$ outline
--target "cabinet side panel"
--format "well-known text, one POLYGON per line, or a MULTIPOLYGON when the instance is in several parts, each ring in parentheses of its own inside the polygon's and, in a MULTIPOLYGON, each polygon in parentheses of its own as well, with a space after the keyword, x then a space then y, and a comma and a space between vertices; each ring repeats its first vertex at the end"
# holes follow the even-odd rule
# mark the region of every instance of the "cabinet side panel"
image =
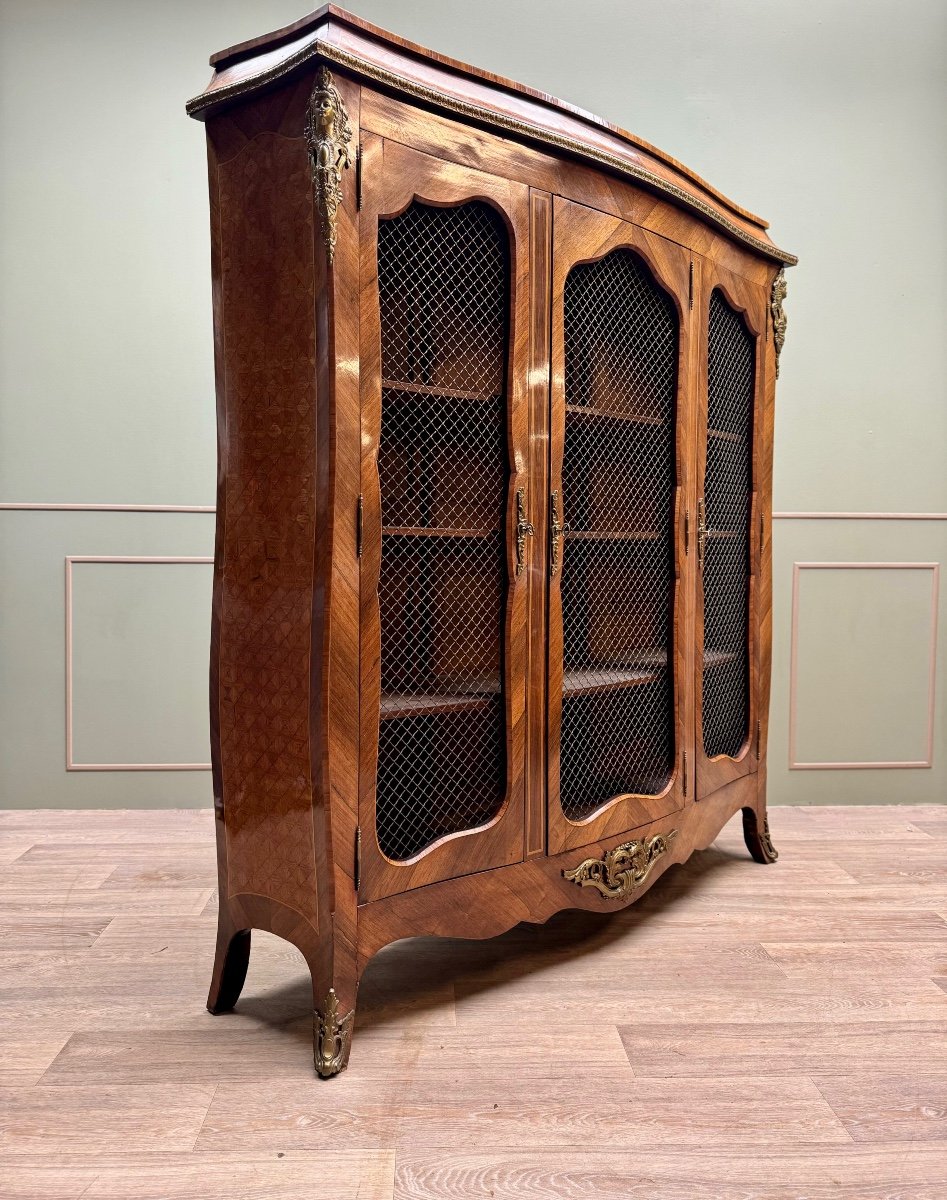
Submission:
POLYGON ((215 650, 212 686, 222 806, 227 835, 228 893, 261 895, 293 908, 316 926, 316 887, 310 742, 311 652, 321 642, 311 626, 316 525, 316 438, 314 222, 308 158, 304 139, 262 129, 234 152, 234 128, 214 131, 232 153, 217 165, 218 239, 214 281, 220 351, 220 508, 215 570, 215 650))

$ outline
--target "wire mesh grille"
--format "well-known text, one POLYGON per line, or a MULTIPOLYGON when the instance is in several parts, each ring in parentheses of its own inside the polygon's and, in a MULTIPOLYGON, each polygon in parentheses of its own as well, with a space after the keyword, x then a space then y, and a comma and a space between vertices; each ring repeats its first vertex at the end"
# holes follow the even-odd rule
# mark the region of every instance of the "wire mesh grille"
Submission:
POLYGON ((376 830, 381 851, 395 862, 411 858, 444 836, 485 824, 501 809, 506 787, 506 742, 502 652, 507 583, 504 527, 508 478, 506 380, 510 278, 506 232, 498 216, 483 202, 441 209, 415 202, 400 216, 379 222, 378 256, 383 387, 379 468, 382 515, 382 555, 379 585, 382 695, 376 802, 376 830))
POLYGON ((659 794, 669 782, 674 763, 672 616, 675 578, 672 540, 675 474, 678 323, 674 306, 631 251, 617 250, 595 263, 576 266, 567 277, 564 300, 566 413, 562 483, 563 519, 568 520, 561 579, 564 661, 560 762, 560 803, 567 819, 582 820, 617 794, 659 794))
POLYGON ((710 531, 706 541, 703 575, 704 637, 702 705, 703 748, 706 755, 736 757, 747 739, 749 718, 749 525, 752 488, 752 426, 755 385, 755 343, 742 318, 715 289, 710 300, 708 354, 708 433, 704 491, 706 524, 710 531))

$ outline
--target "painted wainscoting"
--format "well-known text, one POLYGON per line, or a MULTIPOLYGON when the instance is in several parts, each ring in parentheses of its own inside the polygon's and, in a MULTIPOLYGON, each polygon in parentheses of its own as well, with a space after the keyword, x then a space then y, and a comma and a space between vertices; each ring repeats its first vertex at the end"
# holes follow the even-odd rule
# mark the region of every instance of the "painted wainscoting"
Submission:
POLYGON ((6 568, 0 575, 0 726, 4 750, 0 757, 0 807, 126 808, 211 806, 207 688, 214 518, 212 507, 17 505, 0 508, 0 557, 6 568))
MULTIPOLYGON (((198 807, 212 804, 208 741, 207 684, 214 513, 209 506, 0 504, 0 643, 0 730, 0 807, 198 807)), ((940 566, 947 556, 947 513, 781 513, 774 522, 774 655, 769 781, 771 802, 779 804, 947 803, 947 716, 943 705, 947 640, 940 566)))
POLYGON ((813 804, 947 803, 947 713, 944 709, 945 659, 945 589, 940 586, 941 565, 947 556, 947 513, 784 513, 774 521, 774 656, 769 753, 769 794, 772 803, 813 804))

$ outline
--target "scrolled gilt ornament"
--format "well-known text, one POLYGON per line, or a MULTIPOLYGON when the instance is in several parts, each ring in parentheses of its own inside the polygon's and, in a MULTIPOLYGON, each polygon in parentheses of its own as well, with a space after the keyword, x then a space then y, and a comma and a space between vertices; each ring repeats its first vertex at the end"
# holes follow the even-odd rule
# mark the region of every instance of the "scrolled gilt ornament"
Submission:
POLYGON ((333 263, 337 234, 337 213, 342 200, 342 171, 352 165, 351 143, 353 134, 341 95, 333 83, 329 69, 322 65, 319 70, 315 86, 310 98, 305 132, 309 153, 317 207, 319 211, 328 262, 333 263))
POLYGON ((338 1008, 338 1000, 334 989, 330 988, 326 1001, 324 1014, 315 1011, 314 1063, 316 1071, 321 1078, 330 1078, 344 1069, 348 1063, 354 1018, 354 1010, 340 1018, 338 1008))
POLYGON ((765 853, 772 861, 776 861, 779 856, 771 838, 767 815, 764 819, 763 826, 760 837, 765 853))
POLYGON ((667 852, 678 831, 672 830, 665 834, 658 834, 648 838, 624 843, 605 852, 600 859, 586 859, 571 871, 563 870, 562 874, 566 879, 583 887, 593 887, 606 899, 622 899, 628 897, 647 879, 657 860, 667 852))
POLYGON ((788 319, 783 309, 783 303, 787 295, 787 284, 784 269, 781 268, 775 277, 773 282, 770 301, 770 312, 772 317, 775 355, 775 370, 777 378, 779 374, 779 360, 781 351, 785 341, 788 319))

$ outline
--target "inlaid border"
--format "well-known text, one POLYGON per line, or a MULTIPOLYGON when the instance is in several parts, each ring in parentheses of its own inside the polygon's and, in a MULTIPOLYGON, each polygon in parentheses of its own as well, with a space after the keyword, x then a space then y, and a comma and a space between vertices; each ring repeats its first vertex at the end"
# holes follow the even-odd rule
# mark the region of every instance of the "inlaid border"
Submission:
POLYGON ((940 563, 934 562, 831 562, 794 562, 793 569, 791 611, 789 709, 789 756, 788 769, 793 770, 871 770, 894 769, 928 769, 932 767, 935 723, 936 662, 940 563), (796 735, 797 731, 796 710, 798 675, 798 626, 800 577, 803 570, 930 570, 932 575, 928 671, 928 714, 926 734, 927 753, 925 761, 799 762, 796 756, 796 735))

